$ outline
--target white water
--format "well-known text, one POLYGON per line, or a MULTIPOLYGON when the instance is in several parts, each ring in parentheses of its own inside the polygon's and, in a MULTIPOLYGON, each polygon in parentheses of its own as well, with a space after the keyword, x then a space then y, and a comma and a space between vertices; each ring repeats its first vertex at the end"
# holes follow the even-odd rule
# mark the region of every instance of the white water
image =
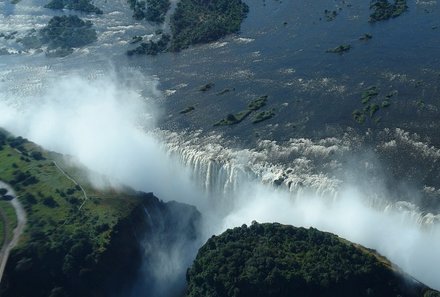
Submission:
MULTIPOLYGON (((391 202, 385 197, 388 193, 379 189, 365 189, 353 182, 349 183, 329 174, 319 173, 322 168, 332 169, 335 173, 344 166, 341 161, 350 150, 356 145, 358 140, 351 135, 345 135, 340 139, 325 139, 315 142, 308 139, 293 139, 283 145, 272 141, 262 141, 253 149, 234 149, 224 145, 225 141, 218 135, 202 136, 200 132, 179 134, 166 131, 156 131, 165 142, 165 146, 171 155, 177 155, 186 167, 191 168, 192 178, 212 199, 217 213, 221 212, 219 226, 209 226, 209 232, 219 233, 228 228, 250 223, 254 220, 261 222, 278 222, 297 226, 312 227, 327 231, 377 250, 419 280, 435 288, 440 289, 440 256, 437 252, 440 248, 440 215, 423 212, 414 204, 404 201, 391 202), (282 181, 278 187, 273 182, 281 177, 282 181)), ((416 140, 402 130, 395 130, 393 135, 395 144, 403 141, 408 146, 412 146, 421 153, 431 155, 439 151, 416 140)))
MULTIPOLYGON (((178 133, 160 130, 149 130, 153 108, 128 86, 116 83, 113 79, 96 78, 92 80, 71 76, 39 88, 35 95, 30 92, 15 93, 8 89, 0 94, 0 107, 4 115, 0 118, 0 125, 19 135, 25 136, 47 148, 74 156, 89 168, 112 177, 139 190, 154 191, 161 199, 182 201, 196 205, 205 216, 205 239, 228 228, 256 220, 260 222, 278 222, 300 226, 311 226, 334 233, 353 241, 377 250, 419 280, 440 290, 440 231, 438 214, 423 213, 416 205, 405 202, 388 202, 388 194, 379 183, 373 188, 363 186, 363 173, 375 163, 365 161, 362 168, 349 168, 350 162, 344 162, 362 142, 359 136, 349 133, 338 138, 332 138, 315 141, 308 139, 293 139, 286 143, 262 140, 252 149, 233 148, 233 144, 216 135, 204 136, 199 132, 178 133), (347 181, 342 173, 350 171, 360 176, 347 181), (274 186, 276 179, 280 185, 274 186)), ((399 150, 403 145, 417 155, 437 158, 438 149, 430 147, 401 130, 382 132, 389 136, 381 146, 389 150, 399 150)), ((183 271, 178 264, 188 260, 176 261, 175 256, 184 257, 191 253, 175 253, 176 249, 170 246, 169 253, 162 254, 174 260, 170 264, 177 271, 183 271)), ((426 186, 426 191, 439 191, 426 186)))

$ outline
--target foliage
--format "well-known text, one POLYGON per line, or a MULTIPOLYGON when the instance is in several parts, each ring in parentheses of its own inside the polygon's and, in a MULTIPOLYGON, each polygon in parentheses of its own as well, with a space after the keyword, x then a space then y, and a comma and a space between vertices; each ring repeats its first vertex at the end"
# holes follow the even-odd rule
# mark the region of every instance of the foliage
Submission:
POLYGON ((413 287, 407 288, 408 281, 405 277, 394 272, 389 262, 372 251, 347 242, 332 234, 321 232, 315 229, 298 228, 276 224, 263 224, 253 223, 249 228, 245 225, 238 228, 230 229, 220 235, 211 237, 200 250, 192 266, 187 273, 188 286, 187 297, 226 297, 230 296, 239 297, 281 297, 294 296, 305 297, 336 296, 340 297, 357 296, 383 297, 394 296, 422 296, 426 287, 414 282, 413 287))
POLYGON ((364 124, 369 117, 371 122, 375 124, 379 124, 382 118, 380 117, 373 118, 380 109, 389 107, 391 105, 390 98, 394 96, 396 92, 392 92, 386 95, 386 99, 381 102, 377 99, 381 91, 375 86, 370 86, 363 91, 361 95, 361 102, 363 106, 362 110, 357 109, 352 112, 352 116, 354 120, 360 124, 364 124))
POLYGON ((54 9, 66 9, 75 10, 83 12, 90 13, 102 14, 104 12, 103 11, 91 3, 91 0, 51 0, 46 6, 45 4, 45 8, 54 9))
POLYGON ((370 6, 372 12, 370 15, 370 22, 374 22, 386 20, 397 17, 404 13, 408 8, 406 0, 394 0, 394 4, 392 4, 387 0, 372 0, 370 6))
POLYGON ((256 114, 253 120, 254 125, 256 123, 257 123, 270 119, 275 116, 275 112, 272 108, 271 110, 263 111, 256 114))
POLYGON ((208 83, 199 87, 199 91, 204 92, 208 91, 214 87, 215 85, 215 84, 211 82, 209 83, 208 83))
POLYGON ((0 142, 4 142, 0 154, 0 179, 9 183, 14 189, 26 212, 27 220, 26 227, 18 245, 10 254, 0 286, 0 297, 18 297, 77 296, 87 297, 106 296, 124 296, 122 290, 133 285, 143 260, 148 259, 154 251, 148 253, 140 248, 139 240, 148 240, 155 236, 166 239, 167 244, 184 236, 194 240, 196 222, 199 214, 195 208, 174 202, 164 203, 152 194, 140 193, 125 187, 122 192, 114 189, 100 190, 91 185, 83 168, 73 167, 67 157, 44 150, 23 138, 8 137, 0 128, 0 142), (41 158, 34 159, 35 152, 41 152, 41 158), (160 234, 153 235, 157 229, 152 227, 160 226, 160 234), (35 177, 35 183, 26 183, 31 177, 35 177), (145 216, 146 212, 151 214, 148 221, 145 216))
MULTIPOLYGON (((13 230, 16 228, 17 224, 17 219, 16 215, 15 210, 12 205, 9 201, 0 201, 0 207, 2 211, 5 215, 6 216, 7 224, 6 228, 7 234, 3 234, 3 225, 0 229, 0 233, 2 233, 4 239, 6 238, 9 240, 11 240, 13 236, 13 230)), ((1 218, 0 221, 2 221, 1 218)))
POLYGON ((50 49, 61 48, 68 48, 66 49, 81 47, 94 42, 97 40, 97 36, 96 32, 92 27, 93 24, 89 21, 83 21, 78 16, 72 15, 68 16, 65 15, 53 17, 45 27, 39 31, 43 43, 48 45, 50 49))
MULTIPOLYGON (((105 193, 106 199, 96 200, 105 195, 86 184, 83 185, 90 196, 86 202, 83 192, 53 164, 53 158, 61 158, 56 161, 62 164, 62 158, 55 154, 49 154, 23 138, 6 137, 5 133, 0 130, 0 141, 4 141, 3 148, 0 152, 0 179, 12 185, 27 213, 27 225, 18 247, 10 256, 0 291, 0 296, 58 296, 60 291, 57 287, 61 287, 70 292, 79 292, 76 296, 90 296, 81 292, 92 287, 88 282, 90 278, 85 271, 96 271, 100 266, 101 260, 110 246, 113 233, 123 219, 128 216, 138 202, 137 198, 127 195, 123 195, 125 199, 117 198, 117 193, 105 193), (79 204, 84 206, 79 210, 79 204)), ((10 217, 9 221, 16 225, 15 212, 9 202, 0 201, 0 205, 10 217)))
POLYGON ((166 14, 170 8, 171 5, 170 0, 150 0, 142 1, 132 0, 128 0, 129 3, 134 12, 133 17, 138 20, 146 19, 146 20, 151 22, 160 24, 164 22, 166 14))
POLYGON ((266 105, 268 96, 266 95, 264 95, 252 101, 248 104, 248 108, 251 110, 255 111, 266 105))
MULTIPOLYGON (((214 126, 222 126, 238 124, 248 117, 251 113, 256 111, 263 107, 267 104, 267 98, 269 97, 265 95, 253 100, 248 104, 247 109, 239 112, 235 114, 229 114, 223 119, 214 124, 214 126)), ((271 118, 275 115, 274 109, 269 111, 259 112, 254 118, 253 123, 257 123, 271 118)))
POLYGON ((181 0, 178 4, 176 10, 171 19, 171 28, 173 37, 171 45, 171 51, 178 51, 191 45, 215 41, 229 34, 239 32, 242 21, 245 19, 249 9, 247 5, 240 0, 181 0))
POLYGON ((241 122, 251 114, 252 110, 244 110, 234 114, 228 114, 225 119, 223 119, 214 124, 214 126, 219 126, 232 125, 237 124, 241 122))
POLYGON ((337 47, 329 49, 325 52, 330 53, 342 54, 347 52, 351 49, 351 45, 340 45, 337 47))
POLYGON ((167 50, 169 42, 171 38, 168 34, 163 34, 160 39, 156 42, 150 40, 148 43, 143 42, 137 47, 133 50, 126 51, 128 56, 139 55, 156 55, 159 53, 164 52, 167 50))

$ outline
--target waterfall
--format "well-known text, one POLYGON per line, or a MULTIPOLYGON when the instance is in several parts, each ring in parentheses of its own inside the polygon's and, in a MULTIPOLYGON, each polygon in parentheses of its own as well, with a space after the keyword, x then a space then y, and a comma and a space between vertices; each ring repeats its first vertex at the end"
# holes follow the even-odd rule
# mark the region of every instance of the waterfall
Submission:
MULTIPOLYGON (((175 158, 189 170, 192 179, 211 199, 224 201, 216 203, 233 204, 231 200, 246 182, 256 181, 279 190, 287 191, 292 199, 298 199, 305 195, 314 195, 331 202, 337 200, 345 182, 343 177, 347 169, 343 162, 350 157, 363 140, 349 132, 345 134, 340 138, 326 138, 315 141, 303 138, 290 140, 284 143, 267 140, 260 140, 254 149, 239 149, 219 135, 214 134, 204 135, 202 131, 177 133, 164 130, 157 130, 153 133, 164 141, 164 146, 171 158, 175 158)), ((440 215, 427 212, 422 210, 415 204, 405 201, 388 199, 388 193, 379 189, 371 188, 365 195, 364 203, 369 207, 386 212, 397 212, 403 215, 406 219, 419 225, 432 225, 440 221, 440 215)), ((407 135, 397 128, 396 133, 397 138, 407 135)), ((423 146, 418 143, 415 147, 419 148, 423 146)), ((371 165, 365 162, 365 168, 371 165)), ((434 148, 429 148, 431 155, 434 148)), ((379 145, 384 148, 384 143, 379 145)))

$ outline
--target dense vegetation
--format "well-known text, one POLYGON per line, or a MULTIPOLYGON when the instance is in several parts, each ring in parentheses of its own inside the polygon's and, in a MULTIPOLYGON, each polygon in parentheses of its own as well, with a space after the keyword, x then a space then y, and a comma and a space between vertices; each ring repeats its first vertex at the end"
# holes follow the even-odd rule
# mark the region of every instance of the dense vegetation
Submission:
POLYGON ((325 51, 328 53, 333 53, 342 54, 347 52, 350 51, 351 47, 351 45, 341 45, 327 50, 325 51))
POLYGON ((155 23, 163 23, 165 19, 166 14, 170 8, 171 5, 170 0, 148 0, 144 1, 132 0, 128 0, 129 3, 134 12, 133 17, 138 20, 146 19, 148 21, 155 23))
POLYGON ((142 258, 146 256, 138 241, 152 237, 150 222, 145 219, 145 209, 153 214, 151 224, 159 220, 164 228, 160 236, 165 237, 169 229, 179 230, 175 225, 180 224, 182 229, 193 230, 187 226, 192 222, 191 213, 196 213, 192 208, 188 209, 177 203, 163 203, 151 194, 138 193, 128 189, 121 192, 114 190, 104 191, 95 189, 83 176, 81 169, 67 165, 64 161, 63 156, 45 151, 25 139, 7 136, 0 130, 0 157, 0 180, 6 181, 13 186, 27 213, 27 226, 18 246, 10 255, 0 287, 0 295, 4 297, 105 296, 112 296, 135 280, 142 258), (191 219, 187 222, 178 221, 176 213, 182 209, 191 219), (167 212, 171 212, 170 216, 174 221, 167 221, 167 212))
POLYGON ((83 12, 90 13, 103 14, 102 10, 97 7, 93 4, 92 5, 91 0, 51 0, 46 6, 45 4, 45 8, 56 9, 66 9, 75 10, 83 12))
POLYGON ((92 28, 93 24, 89 21, 84 21, 77 16, 73 15, 68 16, 65 15, 53 17, 45 27, 40 30, 41 41, 51 49, 61 48, 62 49, 68 49, 85 46, 96 41, 97 37, 96 31, 92 28))
POLYGON ((374 123, 377 124, 381 122, 381 117, 375 116, 379 110, 387 108, 391 106, 391 100, 396 94, 396 92, 392 92, 386 95, 385 99, 381 99, 377 96, 380 94, 380 90, 376 86, 372 86, 365 89, 362 93, 361 98, 361 102, 364 108, 360 109, 357 109, 352 112, 352 116, 354 120, 360 124, 364 124, 368 118, 374 123))
POLYGON ((171 19, 171 28, 173 37, 171 45, 171 50, 178 51, 194 44, 205 43, 211 42, 219 39, 229 34, 238 32, 242 22, 245 18, 248 12, 248 6, 240 0, 181 0, 178 4, 175 12, 171 19))
POLYGON ((404 13, 408 8, 406 0, 394 0, 394 3, 392 4, 387 0, 373 0, 370 5, 372 12, 370 16, 370 22, 374 22, 381 21, 397 17, 404 13))
POLYGON ((127 55, 129 56, 138 55, 156 55, 163 52, 167 51, 168 47, 171 37, 167 34, 162 34, 161 38, 156 42, 151 40, 147 43, 146 42, 142 42, 139 46, 132 50, 127 51, 127 55))
MULTIPOLYGON (((221 126, 234 125, 239 123, 246 119, 250 115, 265 106, 266 106, 268 97, 269 96, 265 95, 257 98, 249 102, 247 109, 241 111, 235 114, 228 114, 225 118, 220 120, 213 125, 215 126, 221 126)), ((275 114, 275 109, 270 109, 272 110, 264 111, 257 113, 252 122, 255 124, 272 118, 275 114)))
POLYGON ((244 226, 228 230, 220 236, 214 236, 200 249, 196 259, 187 274, 188 286, 187 297, 224 297, 228 296, 241 297, 289 297, 293 296, 304 297, 336 296, 340 297, 349 296, 379 296, 383 297, 398 296, 428 296, 438 294, 425 286, 413 281, 393 269, 391 263, 371 250, 355 245, 329 233, 324 233, 312 228, 308 229, 276 224, 263 224, 253 223, 250 227, 244 226))

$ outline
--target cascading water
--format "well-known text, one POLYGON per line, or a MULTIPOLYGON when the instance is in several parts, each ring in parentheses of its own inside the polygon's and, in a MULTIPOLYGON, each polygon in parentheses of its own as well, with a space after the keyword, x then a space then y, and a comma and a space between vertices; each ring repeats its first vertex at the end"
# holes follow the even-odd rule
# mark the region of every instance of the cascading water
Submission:
MULTIPOLYGON (((288 192, 291 199, 297 199, 305 195, 313 195, 329 201, 337 200, 347 181, 343 178, 343 173, 349 170, 344 163, 356 149, 362 141, 360 137, 348 132, 341 139, 331 138, 314 141, 307 139, 293 139, 283 144, 267 140, 259 141, 255 149, 233 149, 229 147, 227 141, 218 135, 205 135, 200 131, 193 133, 187 132, 179 133, 156 129, 155 133, 164 141, 166 149, 171 156, 178 159, 185 167, 189 168, 193 180, 208 196, 224 202, 217 202, 230 209, 227 205, 235 203, 232 198, 242 191, 240 187, 247 183, 257 181, 262 184, 288 192)), ((384 196, 390 194, 379 189, 371 189, 365 193, 363 203, 368 206, 386 212, 397 212, 401 214, 408 220, 419 225, 431 225, 437 223, 440 219, 440 215, 423 210, 415 204, 407 201, 394 200, 384 196)), ((433 148, 414 141, 408 134, 398 128, 392 137, 419 151, 418 153, 437 157, 438 152, 433 148)), ((385 141, 378 146, 390 149, 389 141, 385 141)), ((365 167, 371 166, 365 161, 365 167)), ((433 191, 438 191, 434 188, 427 188, 433 191)), ((382 132, 391 134, 389 130, 382 132)))
MULTIPOLYGON (((435 252, 440 246, 440 216, 434 208, 430 211, 384 188, 378 181, 377 168, 370 172, 376 165, 369 155, 354 164, 363 166, 352 168, 349 159, 359 152, 358 148, 363 146, 368 135, 364 137, 348 132, 339 139, 331 138, 314 141, 307 139, 293 139, 283 144, 266 140, 260 141, 253 149, 233 149, 228 141, 217 135, 205 135, 200 131, 196 133, 176 133, 157 129, 154 133, 163 141, 165 148, 171 157, 178 160, 188 168, 194 182, 213 200, 210 204, 221 220, 208 223, 211 233, 219 233, 229 228, 256 220, 262 222, 277 222, 299 226, 312 227, 337 234, 352 241, 377 250, 404 270, 423 282, 438 289, 440 273, 427 267, 435 267, 440 264, 440 258, 435 252)), ((416 137, 398 129, 394 131, 386 130, 379 133, 382 140, 377 146, 378 150, 385 148, 393 154, 402 154, 403 147, 412 154, 437 158, 437 150, 418 141, 416 137), (386 145, 394 138, 394 145, 386 145)), ((434 195, 439 192, 436 188, 425 186, 422 191, 434 195)), ((211 219, 212 209, 203 214, 211 219)))

